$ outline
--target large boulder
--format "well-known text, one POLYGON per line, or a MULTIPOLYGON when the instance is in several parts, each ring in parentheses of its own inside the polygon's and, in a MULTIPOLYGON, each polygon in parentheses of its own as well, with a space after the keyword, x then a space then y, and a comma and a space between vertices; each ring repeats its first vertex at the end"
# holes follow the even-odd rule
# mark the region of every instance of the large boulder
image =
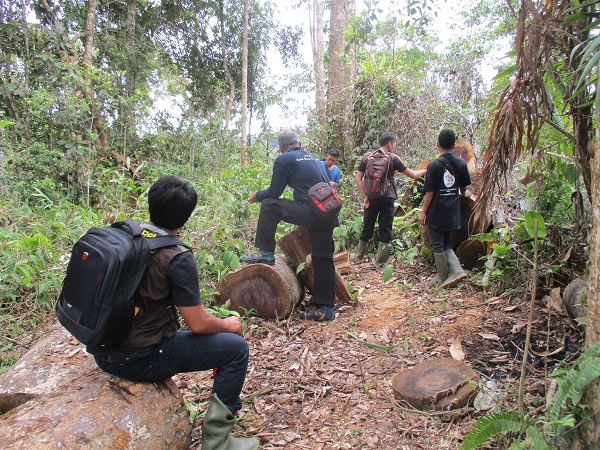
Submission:
POLYGON ((85 449, 95 448, 132 449, 190 449, 192 425, 181 394, 172 379, 157 383, 129 382, 105 373, 96 366, 92 356, 86 353, 84 346, 77 342, 61 327, 57 326, 20 359, 10 370, 0 376, 0 432, 3 448, 26 448, 39 449, 54 448, 85 449))

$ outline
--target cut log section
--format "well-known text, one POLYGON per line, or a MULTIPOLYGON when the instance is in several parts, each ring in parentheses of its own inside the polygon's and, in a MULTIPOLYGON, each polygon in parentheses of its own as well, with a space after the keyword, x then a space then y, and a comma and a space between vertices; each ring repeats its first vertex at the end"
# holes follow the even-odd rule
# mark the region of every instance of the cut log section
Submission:
POLYGON ((479 378, 476 372, 466 363, 449 358, 426 361, 416 366, 412 369, 407 369, 393 376, 392 385, 395 397, 398 401, 404 401, 418 409, 423 410, 445 411, 462 408, 472 402, 477 390, 477 385, 479 378))
POLYGON ((218 305, 223 305, 230 299, 230 309, 243 314, 253 308, 261 318, 283 318, 288 316, 296 305, 304 299, 305 291, 300 281, 286 259, 283 255, 276 255, 276 261, 274 266, 263 264, 251 264, 243 267, 223 277, 217 284, 217 291, 220 293, 215 296, 215 300, 218 305))
MULTIPOLYGON (((308 234, 308 230, 304 227, 297 227, 294 231, 284 236, 278 241, 278 245, 285 255, 292 267, 296 270, 300 264, 307 262, 307 258, 312 252, 312 246, 308 234)), ((353 300, 347 288, 344 280, 336 268, 336 295, 335 293, 336 304, 347 304, 352 302, 353 300)), ((302 282, 308 291, 312 293, 314 285, 314 274, 312 264, 307 264, 305 268, 300 272, 299 276, 302 282)))
POLYGON ((585 299, 587 296, 587 283, 583 280, 576 278, 568 284, 563 293, 563 301, 566 310, 570 318, 579 322, 587 316, 586 312, 585 299))

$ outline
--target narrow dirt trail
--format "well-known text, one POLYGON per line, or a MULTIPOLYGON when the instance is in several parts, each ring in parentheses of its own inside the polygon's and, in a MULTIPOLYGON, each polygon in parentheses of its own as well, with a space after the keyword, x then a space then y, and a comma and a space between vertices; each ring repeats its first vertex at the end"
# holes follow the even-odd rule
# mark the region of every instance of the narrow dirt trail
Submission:
MULTIPOLYGON (((243 394, 244 408, 234 432, 237 436, 252 435, 260 439, 262 449, 458 449, 464 436, 483 413, 470 408, 442 413, 422 412, 398 403, 394 398, 390 380, 395 374, 430 359, 450 357, 449 346, 456 338, 462 345, 466 362, 472 366, 484 382, 492 377, 498 380, 500 396, 497 402, 504 408, 513 408, 517 392, 529 305, 525 300, 524 288, 514 287, 510 296, 490 297, 468 282, 448 291, 432 288, 428 281, 435 275, 433 267, 420 263, 405 265, 396 260, 393 278, 386 283, 370 261, 354 265, 354 273, 345 277, 360 293, 356 305, 339 307, 334 321, 325 324, 301 321, 296 312, 284 321, 276 322, 252 319, 247 329, 251 358, 243 394), (392 347, 385 352, 366 343, 392 347)), ((560 361, 573 359, 579 352, 581 337, 565 314, 553 310, 549 312, 538 301, 532 336, 532 354, 528 362, 527 403, 531 409, 544 402, 544 374, 560 361), (552 328, 546 339, 549 320, 552 328), (547 359, 541 356, 546 353, 553 355, 547 359)), ((212 381, 207 373, 178 376, 178 382, 186 398, 204 412, 212 381)), ((199 448, 201 418, 195 428, 193 449, 199 448)))

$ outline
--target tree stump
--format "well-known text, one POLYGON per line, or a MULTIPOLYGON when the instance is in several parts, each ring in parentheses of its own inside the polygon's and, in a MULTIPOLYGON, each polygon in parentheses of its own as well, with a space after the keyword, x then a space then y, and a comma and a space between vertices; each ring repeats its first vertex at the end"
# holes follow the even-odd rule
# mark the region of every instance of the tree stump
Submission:
MULTIPOLYGON (((278 246, 286 256, 292 267, 296 270, 300 264, 307 262, 307 258, 312 252, 312 246, 308 234, 308 230, 304 227, 297 227, 294 231, 282 237, 278 242, 278 246)), ((336 268, 336 292, 335 296, 337 304, 347 304, 353 301, 352 297, 348 291, 344 280, 336 268)), ((305 268, 300 272, 299 276, 302 282, 309 292, 313 293, 314 283, 314 272, 311 264, 307 264, 305 268)))
MULTIPOLYGON (((334 255, 333 259, 335 268, 340 275, 344 275, 352 273, 353 269, 350 263, 349 252, 345 251, 334 255)), ((312 258, 310 254, 306 257, 306 265, 312 265, 312 258)))
POLYGON ((252 264, 244 266, 222 278, 217 285, 218 294, 214 297, 217 305, 223 305, 229 300, 231 309, 242 314, 251 309, 255 309, 259 317, 266 318, 284 318, 288 316, 296 305, 301 302, 305 294, 304 289, 294 271, 290 266, 286 258, 282 255, 277 255, 275 265, 271 266, 266 264, 252 264))
POLYGON ((488 244, 474 239, 468 239, 460 243, 455 252, 463 268, 470 270, 474 269, 483 270, 485 266, 485 257, 488 253, 488 244))
POLYGON ((393 376, 392 385, 395 397, 398 401, 405 401, 417 409, 426 410, 443 411, 462 408, 472 402, 477 389, 478 375, 468 364, 449 358, 426 361, 416 366, 412 369, 407 369, 393 376))
POLYGON ((103 372, 96 365, 92 356, 86 353, 84 346, 71 337, 62 327, 58 326, 51 333, 42 339, 5 373, 0 376, 0 434, 3 448, 55 449, 60 448, 74 449, 95 448, 127 449, 131 448, 190 449, 192 426, 181 394, 172 379, 156 383, 129 382, 103 372))
POLYGON ((563 302, 568 315, 573 320, 580 321, 580 319, 585 318, 587 314, 584 300, 584 296, 587 296, 587 283, 579 278, 576 278, 568 284, 563 293, 563 302))

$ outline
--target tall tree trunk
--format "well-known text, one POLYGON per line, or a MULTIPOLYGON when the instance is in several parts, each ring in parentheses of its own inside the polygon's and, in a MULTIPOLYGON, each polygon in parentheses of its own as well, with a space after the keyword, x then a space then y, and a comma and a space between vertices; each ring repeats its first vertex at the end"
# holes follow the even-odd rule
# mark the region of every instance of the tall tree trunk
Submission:
MULTIPOLYGON (((592 223, 590 250, 589 278, 588 285, 586 335, 586 343, 588 347, 600 340, 600 143, 600 112, 596 118, 596 142, 595 155, 591 160, 591 173, 592 223)), ((590 408, 591 421, 585 421, 584 430, 587 442, 596 443, 600 442, 600 379, 596 379, 584 390, 585 402, 590 408)))
MULTIPOLYGON (((84 54, 84 70, 87 71, 91 69, 92 65, 92 58, 93 42, 95 33, 96 15, 98 4, 98 0, 89 0, 88 5, 88 9, 86 17, 84 54)), ((92 130, 98 135, 98 144, 105 148, 108 145, 106 131, 104 130, 102 116, 95 100, 91 86, 91 81, 87 78, 88 88, 84 95, 89 105, 92 119, 92 130)))
POLYGON ((241 122, 242 120, 241 129, 241 164, 243 168, 247 163, 247 141, 246 137, 247 129, 247 120, 248 74, 248 44, 249 24, 248 15, 249 17, 248 6, 249 0, 244 0, 244 19, 242 43, 242 82, 241 91, 242 103, 241 122))
POLYGON ((131 103, 136 87, 136 59, 134 46, 135 38, 136 14, 136 0, 127 0, 126 32, 125 41, 128 61, 127 65, 126 82, 125 86, 126 94, 126 105, 124 110, 125 134, 127 143, 131 145, 134 141, 136 122, 133 105, 131 103))
POLYGON ((322 0, 313 0, 309 2, 310 30, 316 89, 315 91, 316 97, 315 101, 316 107, 315 113, 317 126, 317 145, 325 154, 326 138, 326 133, 325 131, 327 106, 325 92, 324 44, 323 37, 323 18, 324 10, 322 0))
POLYGON ((329 146, 338 147, 344 154, 349 147, 347 132, 349 125, 347 120, 350 103, 349 93, 353 80, 352 64, 348 64, 345 60, 351 60, 352 54, 346 48, 344 34, 350 18, 354 16, 355 0, 332 0, 331 4, 330 21, 329 62, 329 68, 328 72, 329 80, 327 104, 327 115, 331 122, 331 129, 329 146))
POLYGON ((225 113, 225 129, 228 133, 229 130, 231 115, 233 109, 233 105, 235 92, 235 85, 234 80, 229 69, 226 53, 225 28, 224 0, 220 0, 219 3, 220 36, 222 61, 224 74, 229 86, 229 96, 225 113))
MULTIPOLYGON (((24 76, 25 92, 29 92, 29 84, 30 62, 29 29, 26 14, 26 1, 22 0, 22 17, 24 29, 24 37, 23 35, 25 49, 24 50, 24 76)), ((29 142, 31 138, 30 127, 30 116, 27 102, 22 102, 23 114, 23 134, 26 141, 29 142)))

